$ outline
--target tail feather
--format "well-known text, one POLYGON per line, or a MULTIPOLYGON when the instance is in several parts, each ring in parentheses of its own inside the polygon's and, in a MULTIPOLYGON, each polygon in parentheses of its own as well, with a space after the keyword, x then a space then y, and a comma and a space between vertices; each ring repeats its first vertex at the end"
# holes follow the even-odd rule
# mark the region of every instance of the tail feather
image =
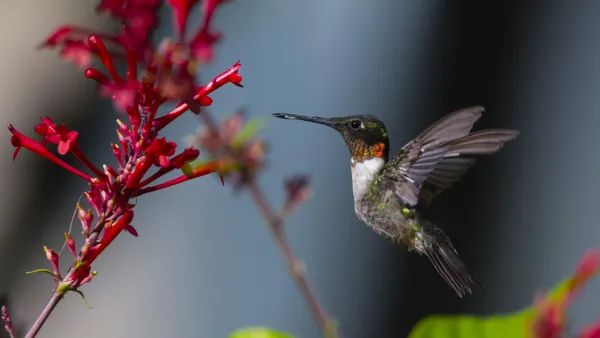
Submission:
POLYGON ((484 289, 486 288, 472 276, 468 271, 466 266, 462 261, 450 241, 445 235, 441 234, 444 237, 432 241, 427 245, 423 245, 419 251, 427 257, 441 277, 448 283, 461 298, 467 294, 472 294, 472 287, 476 285, 484 289))

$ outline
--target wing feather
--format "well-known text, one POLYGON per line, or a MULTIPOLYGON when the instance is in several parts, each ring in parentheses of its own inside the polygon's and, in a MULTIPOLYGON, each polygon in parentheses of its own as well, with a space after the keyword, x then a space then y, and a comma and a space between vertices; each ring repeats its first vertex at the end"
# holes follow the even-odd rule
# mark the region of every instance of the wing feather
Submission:
POLYGON ((383 168, 384 175, 394 183, 397 197, 407 206, 428 205, 433 198, 459 180, 476 161, 476 156, 488 155, 497 152, 507 142, 515 138, 518 134, 516 130, 500 129, 491 129, 470 133, 474 124, 481 116, 484 109, 480 107, 471 107, 454 112, 437 121, 404 146, 383 168))
POLYGON ((476 132, 451 142, 443 158, 436 164, 435 169, 431 171, 419 193, 419 201, 425 206, 430 204, 432 199, 461 179, 462 177, 475 162, 477 156, 481 156, 490 155, 500 150, 504 144, 512 140, 517 137, 519 133, 515 130, 499 129, 489 129, 476 132))
POLYGON ((419 191, 439 162, 448 151, 450 142, 468 135, 474 124, 481 116, 484 109, 480 107, 472 107, 452 112, 434 123, 422 132, 413 140, 408 143, 388 162, 384 168, 385 175, 395 183, 397 196, 408 206, 416 206, 419 202, 419 191))

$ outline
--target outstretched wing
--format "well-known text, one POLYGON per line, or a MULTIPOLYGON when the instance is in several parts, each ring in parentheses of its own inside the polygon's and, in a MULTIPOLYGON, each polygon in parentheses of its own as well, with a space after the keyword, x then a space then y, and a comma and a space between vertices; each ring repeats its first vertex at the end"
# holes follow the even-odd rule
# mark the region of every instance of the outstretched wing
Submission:
POLYGON ((490 155, 500 150, 505 143, 513 139, 519 134, 517 130, 495 129, 489 129, 476 132, 447 143, 447 150, 443 156, 437 163, 434 168, 430 173, 420 191, 419 199, 423 206, 429 205, 432 199, 446 189, 459 180, 476 161, 476 156, 490 155))
POLYGON ((415 138, 404 146, 382 169, 385 176, 394 183, 397 197, 407 206, 414 207, 419 203, 419 193, 421 188, 438 164, 450 150, 450 142, 468 135, 474 124, 482 116, 483 107, 471 107, 454 112, 435 122, 415 138))

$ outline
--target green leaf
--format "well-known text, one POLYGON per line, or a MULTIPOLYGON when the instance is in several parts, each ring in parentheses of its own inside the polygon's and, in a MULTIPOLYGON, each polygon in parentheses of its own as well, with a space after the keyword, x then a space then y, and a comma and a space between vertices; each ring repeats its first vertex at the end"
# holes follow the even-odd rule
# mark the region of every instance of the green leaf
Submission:
POLYGON ((232 147, 237 148, 241 147, 244 143, 250 139, 266 126, 266 119, 263 117, 258 117, 247 122, 241 130, 237 133, 232 141, 232 147))
POLYGON ((418 322, 409 334, 408 338, 505 338, 521 338, 530 337, 528 329, 535 310, 529 308, 514 314, 485 317, 481 317, 465 315, 458 316, 446 315, 436 315, 427 317, 418 322))
POLYGON ((26 274, 30 274, 41 273, 45 273, 49 274, 54 277, 54 273, 51 270, 47 269, 37 269, 35 270, 26 272, 26 274))
MULTIPOLYGON (((456 338, 502 338, 506 337, 517 338, 531 338, 530 329, 533 319, 536 318, 537 310, 534 306, 530 306, 521 311, 510 314, 498 315, 486 317, 482 317, 467 315, 435 315, 424 318, 415 325, 407 338, 447 338, 451 337, 456 338)), ((583 277, 579 271, 572 276, 564 280, 547 293, 546 298, 553 302, 561 300, 568 296, 572 292, 576 279, 579 279, 579 283, 583 283, 600 271, 597 266, 590 275, 583 277)))
POLYGON ((264 327, 251 327, 247 328, 241 329, 235 331, 229 335, 229 338, 294 338, 294 336, 281 332, 277 331, 264 327))
POLYGON ((87 300, 84 294, 80 290, 74 289, 70 289, 69 291, 75 292, 81 296, 84 302, 89 309, 92 309, 92 307, 91 305, 87 300))

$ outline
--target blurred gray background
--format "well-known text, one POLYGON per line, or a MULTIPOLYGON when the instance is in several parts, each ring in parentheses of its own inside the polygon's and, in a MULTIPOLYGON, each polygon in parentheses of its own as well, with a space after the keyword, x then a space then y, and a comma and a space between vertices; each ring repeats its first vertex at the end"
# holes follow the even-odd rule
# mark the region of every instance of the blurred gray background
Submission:
MULTIPOLYGON (((314 0, 294 1, 233 1, 217 13, 216 25, 226 36, 216 50, 216 62, 202 71, 205 81, 242 59, 245 90, 229 86, 215 92, 212 112, 222 119, 244 105, 252 117, 279 111, 326 116, 371 113, 386 121, 394 152, 433 121, 452 110, 479 104, 488 108, 478 127, 507 127, 519 129, 522 135, 496 155, 479 162, 460 183, 436 199, 431 215, 444 227, 470 268, 489 290, 460 300, 425 260, 377 236, 354 216, 348 153, 340 137, 323 127, 272 120, 263 135, 271 145, 270 164, 261 181, 272 203, 278 207, 284 196, 281 181, 295 173, 310 173, 314 197, 287 221, 287 230, 294 250, 308 265, 309 278, 326 309, 338 319, 344 337, 404 337, 417 320, 428 314, 465 312, 484 315, 517 310, 531 303, 537 290, 548 288, 572 272, 585 250, 599 245, 600 225, 597 219, 600 163, 600 90, 599 23, 600 2, 510 2, 377 0, 373 1, 314 0)), ((263 324, 303 337, 316 337, 320 334, 248 194, 235 195, 211 176, 139 199, 134 223, 141 237, 122 235, 93 267, 100 272, 92 284, 82 288, 94 308, 89 311, 77 295, 69 295, 57 308, 39 337, 224 337, 236 328, 263 324)), ((98 98, 95 84, 54 52, 34 50, 50 31, 63 23, 83 24, 107 30, 117 27, 94 14, 95 1, 57 0, 52 2, 0 1, 1 40, 2 44, 0 91, 2 125, 12 124, 29 133, 42 114, 80 130, 82 146, 96 163, 113 163, 109 143, 115 139, 112 103, 98 98)), ((1 170, 0 290, 21 333, 34 321, 51 293, 53 284, 45 275, 24 276, 24 271, 46 266, 42 245, 60 248, 79 194, 86 188, 85 183, 24 151, 15 163, 10 160, 13 151, 6 129, 3 134, 1 170)), ((573 328, 597 319, 600 282, 595 281, 571 310, 573 328)), ((191 114, 166 130, 166 136, 180 143, 183 136, 195 132, 197 121, 191 114)), ((171 34, 168 24, 157 35, 171 34)))

